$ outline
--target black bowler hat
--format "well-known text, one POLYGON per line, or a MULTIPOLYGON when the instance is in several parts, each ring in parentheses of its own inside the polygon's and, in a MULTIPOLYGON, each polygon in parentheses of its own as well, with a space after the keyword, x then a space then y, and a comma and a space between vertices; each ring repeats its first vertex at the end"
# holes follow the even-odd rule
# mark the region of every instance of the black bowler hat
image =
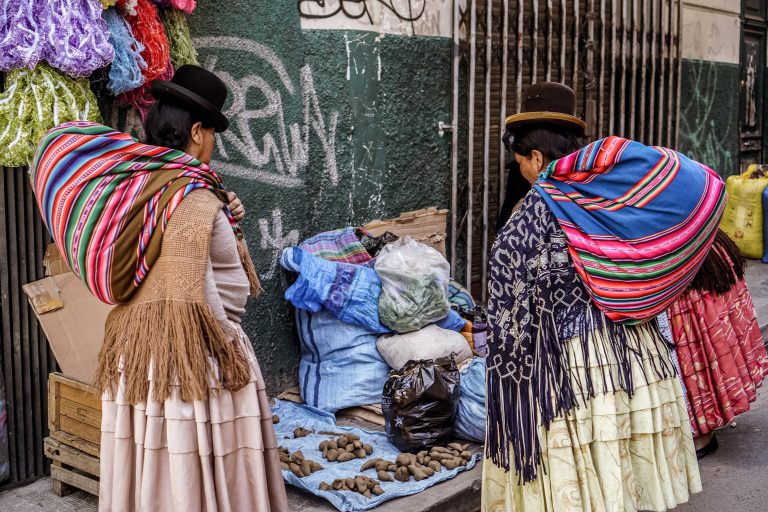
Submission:
POLYGON ((554 82, 540 82, 531 86, 524 92, 521 104, 521 112, 507 117, 506 126, 508 130, 513 131, 517 128, 526 125, 539 124, 550 124, 560 126, 571 130, 578 136, 583 136, 587 124, 581 119, 575 116, 576 97, 574 91, 569 87, 563 84, 554 82))
POLYGON ((214 74, 206 69, 195 65, 183 65, 177 69, 170 81, 160 80, 153 81, 151 85, 151 92, 156 99, 163 99, 172 101, 194 110, 206 117, 213 125, 216 132, 223 132, 228 128, 229 122, 221 111, 227 96, 227 88, 223 81, 214 74))

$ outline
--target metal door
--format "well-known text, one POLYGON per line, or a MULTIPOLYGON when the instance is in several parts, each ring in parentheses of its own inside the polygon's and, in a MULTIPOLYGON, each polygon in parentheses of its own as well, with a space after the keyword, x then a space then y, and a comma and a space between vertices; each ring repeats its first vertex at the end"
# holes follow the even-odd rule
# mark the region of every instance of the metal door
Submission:
POLYGON ((741 81, 739 131, 739 163, 743 172, 750 163, 764 163, 763 126, 764 120, 763 110, 765 89, 766 30, 766 0, 746 0, 743 5, 744 10, 741 39, 741 81))
POLYGON ((677 146, 680 73, 679 37, 681 26, 681 0, 454 0, 453 152, 450 256, 454 274, 470 288, 475 296, 485 301, 488 251, 495 236, 495 218, 505 194, 505 154, 501 141, 506 116, 519 110, 523 89, 539 81, 557 81, 570 85, 577 94, 577 114, 585 119, 589 127, 588 138, 595 139, 611 134, 620 135, 646 143, 677 146))

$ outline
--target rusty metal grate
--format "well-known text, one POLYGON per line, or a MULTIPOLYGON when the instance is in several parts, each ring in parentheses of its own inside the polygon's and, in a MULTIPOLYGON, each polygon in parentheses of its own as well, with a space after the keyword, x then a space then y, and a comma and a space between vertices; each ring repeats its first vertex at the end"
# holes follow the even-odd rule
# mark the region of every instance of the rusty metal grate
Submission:
POLYGON ((48 463, 43 454, 43 439, 47 434, 47 373, 56 370, 56 364, 45 337, 22 291, 22 285, 43 277, 43 257, 49 236, 36 207, 26 168, 0 168, 0 269, 0 323, 2 375, 5 386, 8 413, 7 417, 9 440, 10 484, 23 483, 43 476, 48 471, 48 463))
POLYGON ((677 143, 681 61, 679 50, 682 1, 675 0, 454 0, 453 133, 451 220, 451 263, 458 278, 484 300, 489 246, 494 237, 495 218, 505 196, 505 156, 502 141, 505 115, 519 110, 522 92, 528 85, 541 81, 558 81, 573 87, 578 97, 577 113, 587 121, 592 139, 614 134, 653 144, 675 147, 677 143))

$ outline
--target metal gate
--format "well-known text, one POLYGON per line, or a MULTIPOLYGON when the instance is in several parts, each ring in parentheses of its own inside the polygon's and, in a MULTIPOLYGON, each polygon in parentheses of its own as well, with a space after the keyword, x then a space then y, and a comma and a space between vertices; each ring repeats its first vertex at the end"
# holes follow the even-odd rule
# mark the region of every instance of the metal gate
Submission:
POLYGON ((577 114, 588 122, 587 138, 595 139, 612 134, 626 137, 646 143, 673 147, 677 145, 681 61, 679 49, 682 0, 454 0, 454 13, 451 235, 451 263, 457 278, 463 281, 476 297, 486 298, 488 251, 494 237, 495 218, 504 198, 506 177, 504 147, 501 141, 506 116, 519 110, 523 89, 539 81, 560 81, 573 88, 577 96, 577 114))
POLYGON ((56 362, 48 347, 46 339, 22 290, 22 286, 43 276, 43 257, 49 236, 37 209, 25 168, 0 168, 0 261, 0 359, 6 394, 10 469, 10 485, 18 484, 39 478, 47 472, 49 464, 43 453, 43 439, 47 434, 47 386, 48 372, 56 370, 56 362))

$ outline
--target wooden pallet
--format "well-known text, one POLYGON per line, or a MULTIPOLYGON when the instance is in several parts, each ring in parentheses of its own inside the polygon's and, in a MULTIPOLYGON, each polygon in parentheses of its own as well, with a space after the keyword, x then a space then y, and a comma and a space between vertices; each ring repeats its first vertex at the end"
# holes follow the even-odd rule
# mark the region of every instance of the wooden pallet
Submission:
POLYGON ((95 389, 86 384, 57 373, 50 373, 48 384, 48 420, 50 436, 44 440, 45 455, 52 460, 51 473, 54 493, 59 496, 66 496, 79 489, 98 496, 99 490, 99 473, 101 402, 95 389))
POLYGON ((58 496, 66 496, 78 490, 82 490, 96 496, 99 494, 99 459, 89 454, 60 442, 53 438, 49 437, 44 440, 45 455, 52 460, 51 471, 51 478, 53 482, 53 491, 58 496))
MULTIPOLYGON (((381 407, 378 403, 374 405, 367 405, 339 410, 336 415, 340 416, 349 417, 364 420, 383 427, 385 423, 382 413, 381 407)), ((292 387, 279 394, 277 398, 288 401, 300 404, 304 403, 300 395, 300 391, 298 387, 292 387)))
POLYGON ((67 377, 59 373, 50 373, 49 378, 48 389, 49 393, 48 408, 48 419, 50 436, 58 441, 98 458, 99 452, 101 417, 101 402, 95 389, 86 384, 67 377))

